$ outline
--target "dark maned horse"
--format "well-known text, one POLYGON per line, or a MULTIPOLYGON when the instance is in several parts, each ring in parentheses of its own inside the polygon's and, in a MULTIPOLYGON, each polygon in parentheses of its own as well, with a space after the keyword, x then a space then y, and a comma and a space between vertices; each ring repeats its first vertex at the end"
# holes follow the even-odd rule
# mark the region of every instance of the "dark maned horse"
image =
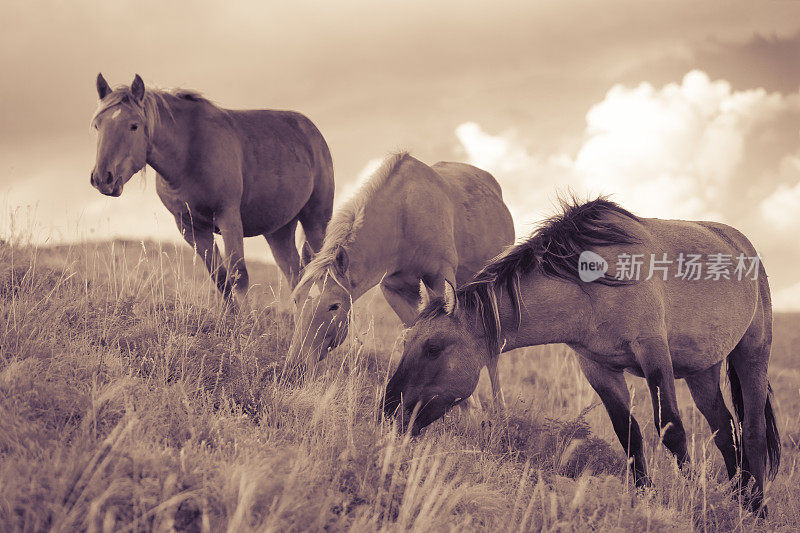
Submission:
POLYGON ((224 295, 231 296, 233 287, 242 301, 249 285, 243 252, 243 237, 264 235, 277 263, 294 288, 299 275, 299 257, 295 243, 295 232, 298 221, 302 224, 308 242, 315 251, 320 249, 332 210, 334 186, 332 161, 327 144, 318 130, 308 118, 296 112, 267 110, 230 110, 221 108, 194 92, 182 90, 170 91, 147 89, 138 74, 130 87, 120 86, 113 90, 99 73, 97 87, 100 103, 91 123, 98 131, 97 159, 90 183, 104 195, 119 197, 125 183, 148 164, 157 171, 156 191, 163 203, 173 215, 186 241, 194 247, 224 295), (223 263, 212 236, 221 232, 227 258, 223 263))
POLYGON ((685 379, 696 405, 710 425, 732 479, 740 462, 737 450, 741 433, 743 445, 741 488, 753 477, 756 485, 744 499, 750 509, 765 513, 762 503, 768 461, 770 479, 776 475, 780 457, 780 442, 767 375, 772 333, 772 311, 767 276, 759 260, 751 260, 752 272, 725 275, 677 276, 663 271, 636 282, 615 259, 637 254, 660 260, 694 254, 704 257, 758 258, 752 244, 738 231, 724 224, 639 218, 604 198, 583 204, 565 205, 563 213, 545 222, 526 242, 516 245, 488 265, 457 292, 449 285, 443 298, 432 299, 407 334, 404 355, 385 392, 384 409, 392 415, 401 404, 409 417, 418 409, 411 432, 417 432, 474 391, 481 367, 498 353, 520 347, 565 342, 577 352, 582 371, 604 403, 616 433, 630 460, 636 485, 649 484, 638 422, 631 416, 629 392, 623 374, 624 370, 645 378, 651 392, 656 429, 681 466, 688 458, 685 431, 677 408, 674 379, 685 379), (617 272, 591 282, 581 282, 578 257, 584 250, 599 254, 617 272), (720 368, 726 358, 735 414, 742 427, 734 423, 720 390, 720 368))

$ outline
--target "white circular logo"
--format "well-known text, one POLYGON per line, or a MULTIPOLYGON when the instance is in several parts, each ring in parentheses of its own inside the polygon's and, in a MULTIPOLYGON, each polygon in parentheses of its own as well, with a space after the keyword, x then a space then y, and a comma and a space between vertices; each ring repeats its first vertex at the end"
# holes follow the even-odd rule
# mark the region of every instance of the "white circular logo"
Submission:
POLYGON ((582 251, 578 259, 578 272, 580 279, 584 282, 592 282, 604 276, 608 268, 608 263, 603 257, 591 251, 582 251))

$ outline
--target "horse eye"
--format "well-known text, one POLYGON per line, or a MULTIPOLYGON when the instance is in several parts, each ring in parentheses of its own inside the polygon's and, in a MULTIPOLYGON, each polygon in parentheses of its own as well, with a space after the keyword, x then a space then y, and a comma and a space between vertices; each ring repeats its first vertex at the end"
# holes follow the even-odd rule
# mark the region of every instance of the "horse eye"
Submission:
POLYGON ((442 348, 437 345, 428 345, 425 349, 425 356, 429 358, 433 359, 439 356, 442 352, 442 348))
POLYGON ((336 311, 339 309, 340 305, 339 303, 335 303, 331 305, 330 306, 328 310, 331 311, 336 311))
POLYGON ((136 124, 132 124, 130 127, 131 131, 136 131, 138 129, 138 125, 136 124))

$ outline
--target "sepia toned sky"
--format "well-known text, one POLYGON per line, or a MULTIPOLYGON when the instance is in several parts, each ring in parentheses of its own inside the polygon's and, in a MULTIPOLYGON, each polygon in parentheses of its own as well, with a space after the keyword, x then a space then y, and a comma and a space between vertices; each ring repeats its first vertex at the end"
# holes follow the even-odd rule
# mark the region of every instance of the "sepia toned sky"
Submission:
MULTIPOLYGON (((111 84, 129 83, 138 72, 150 86, 195 88, 224 107, 294 109, 305 113, 316 123, 332 148, 339 203, 385 154, 405 148, 424 161, 461 160, 481 166, 498 177, 522 236, 553 209, 556 194, 570 190, 582 195, 606 193, 641 216, 717 220, 734 225, 751 237, 766 263, 778 308, 800 310, 800 245, 800 1, 516 1, 440 1, 238 2, 178 1, 50 2, 14 0, 0 4, 0 180, 1 232, 29 235, 39 242, 116 237, 180 239, 172 220, 155 196, 152 171, 131 181, 121 198, 104 198, 88 184, 97 142, 88 124, 96 105, 95 76, 101 70, 111 84)), ((263 239, 247 242, 247 257, 269 258, 263 239)))

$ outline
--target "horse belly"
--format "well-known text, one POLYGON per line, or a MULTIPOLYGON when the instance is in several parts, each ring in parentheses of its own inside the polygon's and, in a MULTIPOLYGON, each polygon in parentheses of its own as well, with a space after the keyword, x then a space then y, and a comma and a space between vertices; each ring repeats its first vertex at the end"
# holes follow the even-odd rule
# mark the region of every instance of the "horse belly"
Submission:
POLYGON ((756 306, 755 286, 741 286, 749 282, 704 280, 690 281, 675 280, 672 284, 670 304, 667 310, 668 341, 676 377, 680 377, 708 368, 725 358, 739 342, 752 321, 756 306))
POLYGON ((313 179, 309 168, 304 166, 287 170, 277 171, 271 176, 262 173, 252 178, 241 206, 242 219, 245 236, 252 236, 272 232, 284 226, 296 218, 299 212, 306 204, 313 189, 313 179))
POLYGON ((707 369, 723 360, 734 346, 727 346, 723 343, 715 342, 707 342, 694 336, 673 335, 669 339, 670 354, 675 378, 680 379, 707 369))
POLYGON ((296 218, 299 210, 302 206, 298 206, 283 204, 276 204, 268 198, 259 199, 242 206, 242 221, 243 233, 245 237, 249 237, 271 233, 281 228, 296 218))
POLYGON ((684 323, 671 327, 668 336, 668 343, 674 371, 676 377, 684 377, 695 372, 704 370, 723 360, 733 349, 742 337, 748 325, 735 321, 721 320, 722 316, 707 317, 705 321, 698 321, 691 323, 684 323))

